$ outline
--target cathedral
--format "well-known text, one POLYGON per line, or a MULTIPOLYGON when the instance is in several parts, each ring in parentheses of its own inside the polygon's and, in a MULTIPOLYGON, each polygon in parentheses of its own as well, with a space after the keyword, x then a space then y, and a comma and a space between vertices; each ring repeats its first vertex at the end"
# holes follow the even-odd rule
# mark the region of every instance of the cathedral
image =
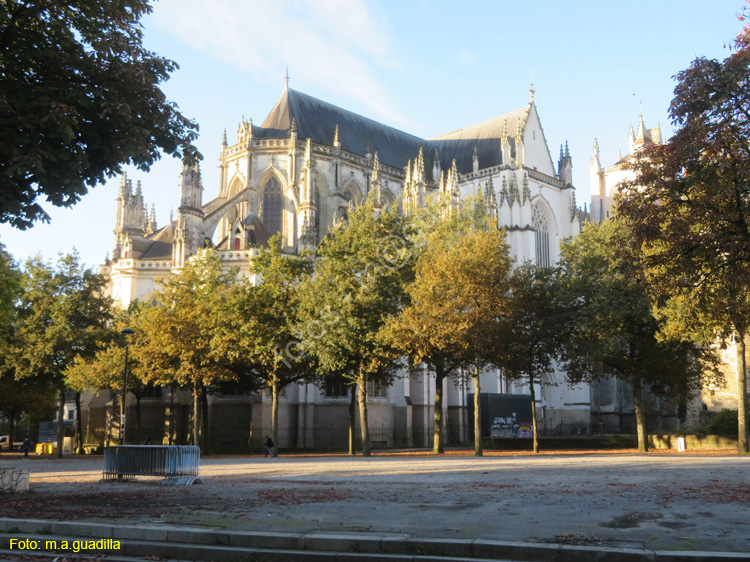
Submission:
MULTIPOLYGON (((220 145, 218 178, 209 179, 211 197, 204 196, 204 183, 198 166, 183 166, 177 214, 164 227, 156 224, 155 209, 146 209, 142 185, 123 176, 118 197, 113 256, 99 269, 108 279, 112 298, 123 307, 136 300, 151 299, 159 280, 175 273, 201 248, 214 247, 226 265, 247 272, 254 254, 273 234, 280 233, 286 253, 314 250, 336 222, 345 218, 351 207, 371 197, 377 206, 408 211, 440 193, 456 204, 470 195, 481 194, 491 215, 506 232, 513 256, 520 262, 527 260, 550 266, 559 259, 559 240, 579 233, 581 216, 572 182, 572 163, 567 143, 561 146, 557 165, 553 162, 537 110, 532 86, 527 106, 431 139, 422 139, 287 87, 260 125, 242 118, 230 143, 226 131, 220 145)), ((390 387, 368 388, 368 406, 374 446, 430 447, 435 378, 426 370, 405 371, 390 387)), ((280 447, 340 447, 346 445, 348 389, 332 381, 322 387, 299 384, 285 389, 280 401, 280 447)), ((209 408, 210 438, 218 450, 241 450, 249 435, 258 442, 270 429, 270 397, 263 391, 251 396, 213 395, 209 408)), ((585 427, 590 421, 590 388, 586 385, 568 387, 559 371, 537 391, 540 426, 549 432, 575 424, 585 427)), ((469 416, 472 387, 446 381, 444 405, 448 443, 470 441, 471 422, 469 416)), ((155 429, 165 425, 165 416, 174 416, 185 397, 167 388, 158 390, 145 402, 155 429)), ((499 372, 485 374, 481 392, 500 395, 529 393, 521 384, 508 383, 499 372)), ((182 423, 177 420, 163 439, 179 442, 182 423)))

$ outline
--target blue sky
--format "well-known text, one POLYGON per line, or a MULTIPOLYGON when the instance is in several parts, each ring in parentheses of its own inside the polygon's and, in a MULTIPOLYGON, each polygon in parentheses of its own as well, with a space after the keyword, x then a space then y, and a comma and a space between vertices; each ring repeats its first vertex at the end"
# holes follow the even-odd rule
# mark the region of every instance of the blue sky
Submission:
MULTIPOLYGON (((529 99, 530 76, 534 83, 535 99, 553 159, 556 163, 561 143, 570 143, 579 206, 590 200, 588 166, 595 135, 599 140, 603 166, 615 163, 619 148, 626 154, 628 125, 636 125, 640 110, 649 129, 660 124, 665 135, 672 131, 667 114, 674 86, 673 76, 697 57, 724 58, 730 53, 726 47, 742 28, 736 16, 743 7, 741 0, 620 2, 585 1, 551 2, 408 0, 161 0, 144 22, 146 46, 181 65, 163 89, 185 114, 200 123, 204 203, 217 195, 220 138, 225 128, 231 143, 242 115, 260 124, 283 91, 285 69, 289 67, 290 87, 427 139, 523 107, 529 99)), ((18 260, 41 251, 46 258, 76 248, 88 266, 98 265, 112 248, 118 177, 93 190, 72 210, 45 206, 53 221, 23 232, 0 225, 0 239, 18 260)), ((157 222, 163 226, 179 202, 179 162, 165 156, 148 174, 129 170, 130 178, 142 181, 146 202, 156 204, 157 222)))

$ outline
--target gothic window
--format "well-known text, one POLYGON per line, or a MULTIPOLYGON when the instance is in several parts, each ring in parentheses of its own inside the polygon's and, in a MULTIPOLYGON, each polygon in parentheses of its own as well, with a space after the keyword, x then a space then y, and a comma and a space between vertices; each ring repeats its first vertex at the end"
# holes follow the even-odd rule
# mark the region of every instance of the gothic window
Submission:
POLYGON ((536 245, 536 263, 541 266, 548 267, 551 265, 549 238, 549 226, 547 217, 544 211, 538 203, 535 203, 532 208, 532 224, 535 231, 536 245))
POLYGON ((282 232, 282 222, 283 200, 281 186, 279 180, 273 175, 266 183, 263 192, 263 223, 273 235, 282 232))

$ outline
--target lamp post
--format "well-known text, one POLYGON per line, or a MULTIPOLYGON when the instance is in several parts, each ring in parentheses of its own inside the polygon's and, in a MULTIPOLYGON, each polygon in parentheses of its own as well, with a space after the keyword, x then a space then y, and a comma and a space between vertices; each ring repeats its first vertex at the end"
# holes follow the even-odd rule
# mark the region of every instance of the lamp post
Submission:
MULTIPOLYGON (((125 423, 126 419, 125 408, 125 404, 127 392, 128 372, 128 353, 130 342, 130 338, 128 338, 125 349, 125 359, 123 379, 123 387, 121 405, 121 415, 120 426, 119 445, 125 445, 125 423)), ((126 336, 131 336, 136 332, 132 329, 126 328, 119 333, 126 336)))

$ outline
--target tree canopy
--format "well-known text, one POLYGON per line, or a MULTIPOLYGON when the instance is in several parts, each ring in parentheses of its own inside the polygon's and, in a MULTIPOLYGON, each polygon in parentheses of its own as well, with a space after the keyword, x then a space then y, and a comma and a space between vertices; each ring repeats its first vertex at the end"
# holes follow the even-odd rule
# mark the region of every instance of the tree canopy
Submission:
POLYGON ((632 384, 638 436, 639 450, 647 450, 643 389, 647 385, 658 394, 686 397, 697 388, 705 368, 704 359, 711 359, 708 349, 683 339, 666 339, 662 337, 660 320, 653 315, 652 303, 639 249, 623 219, 616 216, 598 225, 587 224, 579 236, 562 245, 561 265, 565 295, 570 313, 562 348, 562 357, 570 381, 592 380, 606 375, 615 376, 632 384))
MULTIPOLYGON (((395 373, 400 355, 391 341, 380 336, 387 318, 398 313, 404 302, 404 284, 412 276, 410 244, 404 234, 404 220, 396 210, 378 215, 371 200, 349 214, 349 224, 339 227, 325 239, 318 250, 318 260, 315 275, 301 288, 300 313, 297 332, 302 351, 314 355, 324 373, 339 373, 357 385, 363 454, 369 457, 370 449, 366 397, 368 380, 377 378, 386 385, 395 373)), ((350 436, 354 423, 352 411, 350 415, 350 436)))
POLYGON ((722 61, 698 57, 686 70, 679 73, 670 112, 676 133, 663 145, 646 145, 631 165, 636 177, 623 185, 619 212, 630 218, 635 236, 643 244, 648 274, 653 288, 662 298, 672 320, 693 330, 695 317, 714 329, 716 335, 735 331, 737 338, 737 371, 740 436, 739 447, 741 454, 748 451, 745 404, 746 400, 745 341, 750 325, 750 175, 750 48, 746 30, 735 42, 733 53, 722 61))
POLYGON ((119 173, 123 164, 132 164, 145 171, 159 158, 161 152, 190 159, 201 157, 191 143, 196 138, 198 126, 180 113, 174 103, 168 100, 159 87, 178 66, 143 47, 140 18, 152 10, 147 0, 122 0, 111 2, 92 0, 59 1, 4 0, 0 5, 0 221, 22 229, 28 228, 37 220, 50 220, 38 199, 43 196, 54 206, 72 206, 95 185, 119 173))
MULTIPOLYGON (((63 420, 66 388, 65 369, 79 357, 93 356, 102 340, 107 339, 109 331, 107 325, 111 317, 111 299, 104 295, 105 279, 81 266, 77 253, 61 256, 56 265, 46 262, 39 257, 30 259, 25 264, 21 295, 19 301, 18 317, 9 352, 9 363, 15 370, 16 378, 36 377, 57 387, 60 394, 59 411, 59 420, 63 420)), ((58 423, 58 456, 62 456, 63 440, 63 423, 58 423)))

